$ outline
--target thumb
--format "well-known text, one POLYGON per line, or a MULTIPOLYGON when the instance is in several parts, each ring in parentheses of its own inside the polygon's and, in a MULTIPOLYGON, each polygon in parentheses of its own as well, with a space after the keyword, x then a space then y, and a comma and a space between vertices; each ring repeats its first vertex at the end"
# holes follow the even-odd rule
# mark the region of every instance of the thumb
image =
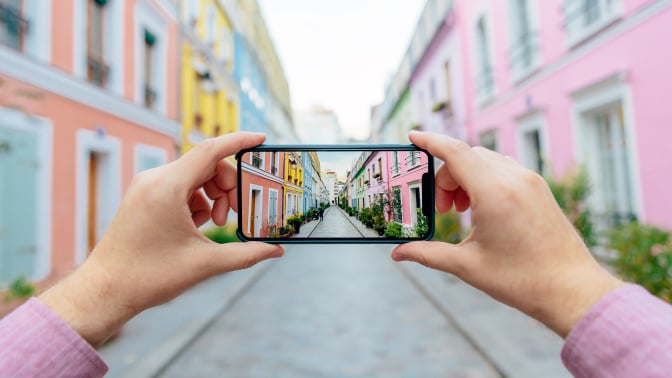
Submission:
POLYGON ((392 253, 392 259, 396 261, 412 261, 430 268, 453 274, 461 278, 470 271, 473 265, 473 254, 470 254, 465 246, 455 245, 441 242, 431 241, 422 241, 402 244, 395 248, 392 253))
POLYGON ((231 243, 221 244, 212 243, 211 247, 206 251, 204 264, 210 276, 232 271, 250 268, 260 262, 269 259, 282 257, 284 254, 284 249, 279 245, 275 245, 257 242, 249 242, 245 243, 231 243))

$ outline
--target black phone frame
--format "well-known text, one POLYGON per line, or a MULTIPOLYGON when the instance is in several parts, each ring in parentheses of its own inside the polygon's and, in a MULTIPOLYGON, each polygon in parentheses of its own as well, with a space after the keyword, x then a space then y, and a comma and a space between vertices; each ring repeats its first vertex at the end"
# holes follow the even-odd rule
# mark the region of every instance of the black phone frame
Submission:
POLYGON ((336 145, 332 144, 304 145, 276 144, 272 145, 263 145, 242 150, 235 155, 237 170, 237 204, 239 210, 237 214, 237 236, 242 242, 257 241, 272 244, 402 244, 417 241, 431 240, 435 232, 435 178, 434 157, 427 151, 412 144, 407 145, 393 144, 377 144, 373 145, 363 144, 336 145), (422 212, 427 218, 429 231, 425 237, 419 238, 302 238, 250 238, 244 235, 241 230, 243 220, 242 213, 242 182, 242 162, 241 158, 244 154, 254 152, 271 152, 274 151, 286 152, 323 151, 331 152, 348 151, 417 151, 427 154, 428 160, 428 172, 422 176, 422 185, 423 207, 422 212))

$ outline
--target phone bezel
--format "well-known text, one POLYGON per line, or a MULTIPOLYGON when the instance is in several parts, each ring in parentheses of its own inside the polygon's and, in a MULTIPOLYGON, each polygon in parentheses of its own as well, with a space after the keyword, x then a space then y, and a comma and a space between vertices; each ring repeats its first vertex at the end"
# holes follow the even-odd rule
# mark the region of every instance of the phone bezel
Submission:
POLYGON ((283 144, 269 145, 263 145, 242 150, 236 154, 237 178, 237 204, 239 210, 237 214, 237 236, 242 242, 257 241, 273 244, 401 244, 416 241, 430 240, 435 232, 435 179, 434 158, 429 152, 414 145, 380 144, 370 145, 366 144, 334 145, 287 145, 283 144), (286 152, 323 151, 329 152, 350 151, 418 151, 427 154, 428 160, 427 174, 422 177, 423 213, 428 219, 429 230, 426 236, 422 238, 294 238, 249 238, 241 232, 243 222, 241 209, 242 203, 242 174, 242 162, 241 158, 244 154, 254 152, 271 152, 274 151, 286 152))

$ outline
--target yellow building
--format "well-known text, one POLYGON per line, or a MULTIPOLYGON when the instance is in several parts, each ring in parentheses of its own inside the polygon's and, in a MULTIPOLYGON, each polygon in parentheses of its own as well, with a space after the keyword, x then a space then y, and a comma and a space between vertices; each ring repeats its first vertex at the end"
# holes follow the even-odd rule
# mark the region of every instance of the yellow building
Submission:
POLYGON ((286 224, 288 218, 294 215, 298 215, 303 214, 303 199, 304 177, 304 168, 300 152, 289 152, 285 154, 284 169, 284 195, 285 201, 283 201, 284 224, 286 224))
POLYGON ((234 54, 234 35, 232 22, 218 0, 190 0, 181 2, 182 25, 181 68, 182 153, 185 152, 204 139, 239 130, 238 119, 238 94, 236 81, 233 76, 234 54))

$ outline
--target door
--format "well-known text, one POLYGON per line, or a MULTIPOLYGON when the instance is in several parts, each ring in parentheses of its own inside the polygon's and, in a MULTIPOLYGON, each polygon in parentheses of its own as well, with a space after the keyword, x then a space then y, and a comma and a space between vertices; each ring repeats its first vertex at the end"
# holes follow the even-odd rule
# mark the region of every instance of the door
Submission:
POLYGON ((259 237, 262 224, 261 223, 261 218, 262 212, 261 208, 262 204, 261 194, 261 190, 252 189, 251 195, 250 208, 250 232, 253 237, 259 237))
POLYGON ((37 154, 37 137, 32 133, 12 129, 0 128, 0 282, 8 282, 24 274, 29 278, 34 274, 38 249, 36 240, 37 214, 37 185, 40 166, 37 154))
POLYGON ((420 187, 410 187, 410 201, 411 219, 413 227, 417 224, 417 209, 422 209, 421 202, 421 198, 420 187))
POLYGON ((92 252, 97 242, 97 238, 98 202, 98 166, 99 158, 95 153, 91 152, 89 155, 89 165, 88 180, 89 184, 88 201, 88 211, 87 250, 88 254, 92 252))

